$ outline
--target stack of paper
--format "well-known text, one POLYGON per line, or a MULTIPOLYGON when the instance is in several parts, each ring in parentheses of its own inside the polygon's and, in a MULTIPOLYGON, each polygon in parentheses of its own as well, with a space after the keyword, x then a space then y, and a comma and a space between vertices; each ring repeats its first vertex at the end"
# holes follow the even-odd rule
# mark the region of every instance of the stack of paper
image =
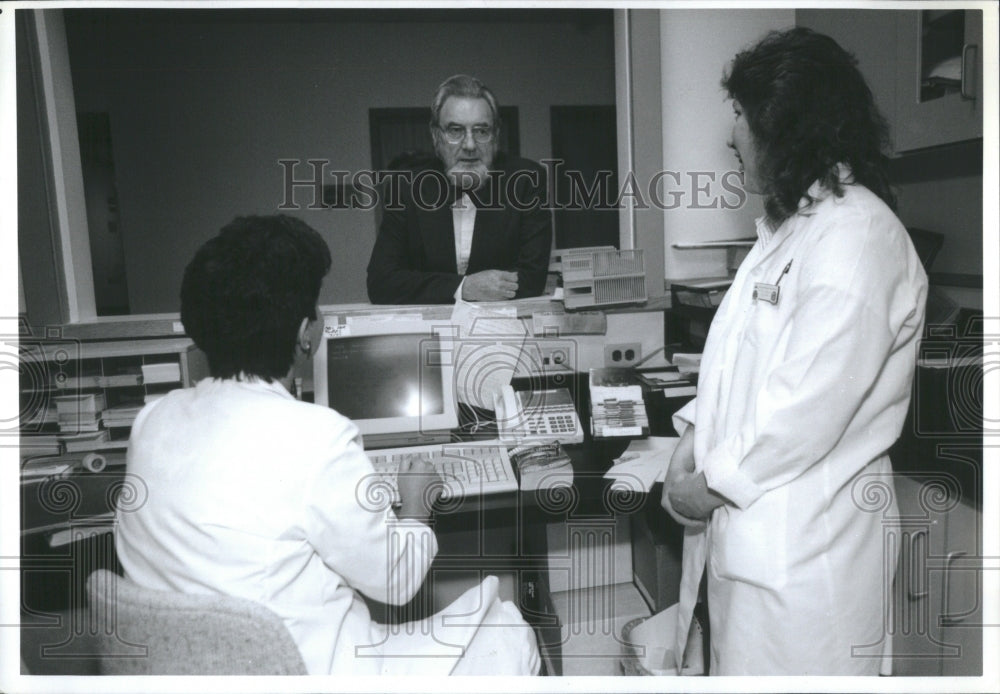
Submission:
POLYGON ((54 399, 58 415, 58 421, 61 433, 74 434, 82 432, 97 432, 100 428, 101 413, 105 407, 105 398, 103 393, 83 393, 76 395, 57 396, 54 399))
POLYGON ((702 355, 700 354, 674 353, 671 357, 671 363, 677 367, 682 374, 695 374, 699 373, 702 355))
POLYGON ((105 427, 112 428, 129 427, 133 424, 135 419, 143 405, 141 404, 124 404, 114 407, 106 409, 103 413, 102 420, 105 427))
POLYGON ((496 397, 500 395, 502 388, 510 383, 522 359, 522 350, 529 333, 524 321, 518 318, 515 307, 503 304, 481 305, 458 300, 452 312, 451 322, 457 329, 453 355, 454 377, 458 402, 493 411, 496 397))
POLYGON ((72 470, 77 461, 76 457, 70 458, 56 454, 36 457, 32 459, 23 459, 21 466, 21 478, 22 482, 35 479, 62 476, 72 470))
POLYGON ((107 429, 102 429, 97 431, 64 436, 61 439, 67 452, 79 452, 95 450, 105 447, 102 445, 110 440, 110 433, 107 429))
POLYGON ((141 368, 142 370, 143 381, 145 384, 164 383, 173 383, 181 381, 181 377, 180 366, 178 362, 161 363, 143 364, 141 368))
POLYGON ((625 451, 614 463, 604 477, 613 480, 612 489, 633 492, 648 492, 655 482, 664 480, 670 459, 679 440, 677 437, 651 437, 633 440, 625 451))

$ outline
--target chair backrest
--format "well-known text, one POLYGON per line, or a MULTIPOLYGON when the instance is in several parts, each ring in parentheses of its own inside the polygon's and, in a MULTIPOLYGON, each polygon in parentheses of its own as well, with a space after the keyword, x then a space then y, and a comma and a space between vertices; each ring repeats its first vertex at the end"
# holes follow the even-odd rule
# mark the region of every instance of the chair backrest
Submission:
POLYGON ((230 596, 216 595, 193 595, 146 589, 113 572, 99 569, 88 577, 87 588, 92 623, 98 625, 101 674, 162 675, 306 675, 307 671, 300 653, 286 627, 276 614, 259 603, 230 596))

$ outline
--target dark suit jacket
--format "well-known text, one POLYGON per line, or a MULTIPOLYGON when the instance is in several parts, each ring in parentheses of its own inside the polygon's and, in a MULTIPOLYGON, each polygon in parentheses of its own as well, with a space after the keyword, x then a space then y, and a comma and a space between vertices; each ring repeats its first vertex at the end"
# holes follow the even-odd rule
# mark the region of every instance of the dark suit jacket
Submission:
MULTIPOLYGON (((415 173, 411 179, 413 185, 397 185, 398 201, 387 195, 383 218, 367 270, 367 287, 370 300, 375 304, 453 303, 455 292, 463 278, 457 271, 452 206, 455 198, 440 160, 435 165, 415 173)), ((552 212, 546 208, 546 171, 533 161, 497 154, 487 183, 470 196, 477 208, 467 275, 489 269, 516 271, 519 277, 516 298, 540 295, 545 287, 552 239, 552 212)))

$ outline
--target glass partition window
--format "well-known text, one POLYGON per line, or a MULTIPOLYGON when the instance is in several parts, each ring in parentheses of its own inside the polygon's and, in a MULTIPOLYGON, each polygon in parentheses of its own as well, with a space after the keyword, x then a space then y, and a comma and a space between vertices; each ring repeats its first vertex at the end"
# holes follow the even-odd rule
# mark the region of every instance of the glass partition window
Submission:
MULTIPOLYGON (((504 144, 535 162, 553 158, 551 107, 567 104, 615 105, 616 91, 614 11, 610 10, 517 9, 151 8, 78 7, 45 12, 59 19, 60 32, 43 36, 50 59, 66 62, 63 94, 71 95, 78 127, 73 128, 83 163, 78 175, 86 192, 85 209, 73 215, 91 227, 81 242, 91 255, 72 253, 77 284, 85 268, 88 276, 80 293, 96 295, 63 320, 87 320, 96 316, 177 313, 182 270, 197 248, 237 215, 282 213, 297 215, 319 231, 333 252, 333 265, 319 302, 324 305, 367 302, 366 265, 378 230, 379 208, 366 196, 345 196, 358 180, 401 153, 385 147, 392 133, 371 126, 370 115, 428 106, 439 83, 456 72, 467 71, 486 82, 510 111, 504 144)), ((75 222, 59 232, 76 237, 83 225, 75 222)))

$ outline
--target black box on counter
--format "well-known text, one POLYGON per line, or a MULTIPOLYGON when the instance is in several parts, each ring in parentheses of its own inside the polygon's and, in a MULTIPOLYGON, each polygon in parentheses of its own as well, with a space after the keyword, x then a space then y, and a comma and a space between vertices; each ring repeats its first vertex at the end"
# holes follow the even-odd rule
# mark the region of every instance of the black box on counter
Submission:
POLYGON ((665 609, 678 601, 681 575, 681 561, 683 541, 683 526, 673 521, 659 503, 663 484, 657 483, 653 487, 643 508, 630 517, 634 583, 654 613, 665 609))
POLYGON ((650 434, 654 436, 678 436, 672 421, 672 415, 694 397, 696 392, 697 374, 682 374, 674 367, 654 368, 638 370, 635 375, 643 390, 643 397, 649 421, 650 434))

